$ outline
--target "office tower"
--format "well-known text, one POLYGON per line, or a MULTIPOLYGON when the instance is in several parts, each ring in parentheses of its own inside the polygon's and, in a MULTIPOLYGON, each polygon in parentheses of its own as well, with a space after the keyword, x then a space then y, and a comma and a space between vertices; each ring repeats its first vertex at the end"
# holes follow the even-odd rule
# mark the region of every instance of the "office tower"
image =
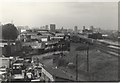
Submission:
POLYGON ((0 21, 0 26, 2 26, 2 23, 0 21))
POLYGON ((76 32, 78 31, 78 27, 76 25, 74 28, 75 33, 76 32))
POLYGON ((50 31, 53 32, 55 31, 56 27, 56 25, 54 24, 50 24, 50 31))
POLYGON ((93 31, 94 31, 94 27, 92 26, 90 26, 90 30, 93 31))
POLYGON ((45 29, 48 30, 48 25, 45 25, 45 29))
POLYGON ((85 30, 85 26, 83 26, 83 30, 85 30))

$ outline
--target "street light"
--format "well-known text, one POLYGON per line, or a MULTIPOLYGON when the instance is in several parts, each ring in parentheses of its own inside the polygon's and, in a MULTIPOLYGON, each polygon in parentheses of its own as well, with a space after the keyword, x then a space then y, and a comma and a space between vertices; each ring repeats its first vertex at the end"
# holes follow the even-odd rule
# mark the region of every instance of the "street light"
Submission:
POLYGON ((78 81, 78 54, 76 54, 76 81, 78 81))
MULTIPOLYGON (((76 51, 79 51, 86 50, 87 60, 87 72, 89 75, 89 44, 88 42, 86 46, 86 44, 82 44, 82 45, 76 48, 76 51)), ((76 56, 76 67, 77 65, 76 70, 76 80, 78 80, 78 74, 77 76, 78 70, 78 53, 76 56)))
POLYGON ((87 44, 87 71, 89 74, 89 44, 87 44))

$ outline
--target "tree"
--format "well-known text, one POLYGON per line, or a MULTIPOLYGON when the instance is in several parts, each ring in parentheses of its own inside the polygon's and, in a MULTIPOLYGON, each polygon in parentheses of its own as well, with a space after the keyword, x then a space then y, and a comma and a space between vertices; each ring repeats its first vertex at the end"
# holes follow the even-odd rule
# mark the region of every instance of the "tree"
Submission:
POLYGON ((2 26, 2 35, 3 39, 11 40, 15 40, 16 39, 18 35, 18 31, 16 27, 12 24, 8 23, 10 24, 6 24, 2 26))

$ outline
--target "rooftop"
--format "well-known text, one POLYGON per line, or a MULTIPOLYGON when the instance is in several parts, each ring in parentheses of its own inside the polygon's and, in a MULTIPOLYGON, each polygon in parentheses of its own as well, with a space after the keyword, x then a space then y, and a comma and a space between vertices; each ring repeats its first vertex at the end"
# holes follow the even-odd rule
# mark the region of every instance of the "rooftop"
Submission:
POLYGON ((47 71, 54 76, 60 78, 65 79, 69 81, 75 81, 75 78, 70 77, 72 76, 67 75, 67 73, 58 68, 48 67, 44 66, 44 67, 46 70, 47 71))

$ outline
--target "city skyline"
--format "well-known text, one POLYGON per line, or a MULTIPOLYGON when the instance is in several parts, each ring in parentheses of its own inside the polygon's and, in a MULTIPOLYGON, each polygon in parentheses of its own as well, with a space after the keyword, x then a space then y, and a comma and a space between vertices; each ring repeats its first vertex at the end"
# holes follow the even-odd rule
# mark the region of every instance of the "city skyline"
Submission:
POLYGON ((110 82, 115 82, 119 81, 118 75, 119 75, 119 60, 120 55, 119 54, 120 46, 119 41, 120 43, 120 31, 119 20, 118 15, 120 14, 119 10, 120 2, 117 0, 58 0, 0 0, 0 59, 0 83, 7 82, 20 82, 18 83, 26 82, 30 83, 37 82, 90 82, 94 81, 95 82, 101 81, 110 82))
POLYGON ((117 2, 11 2, 5 3, 3 2, 1 6, 1 10, 2 10, 0 17, 0 22, 2 22, 4 24, 8 23, 12 21, 15 25, 19 26, 23 25, 24 26, 35 27, 39 27, 44 25, 48 25, 52 23, 56 24, 57 29, 58 28, 62 28, 63 27, 69 29, 73 29, 74 26, 78 26, 79 29, 82 29, 83 26, 87 26, 85 27, 88 28, 91 26, 92 26, 103 29, 110 29, 117 30, 118 28, 118 6, 117 2), (8 7, 9 6, 11 7, 8 7))

